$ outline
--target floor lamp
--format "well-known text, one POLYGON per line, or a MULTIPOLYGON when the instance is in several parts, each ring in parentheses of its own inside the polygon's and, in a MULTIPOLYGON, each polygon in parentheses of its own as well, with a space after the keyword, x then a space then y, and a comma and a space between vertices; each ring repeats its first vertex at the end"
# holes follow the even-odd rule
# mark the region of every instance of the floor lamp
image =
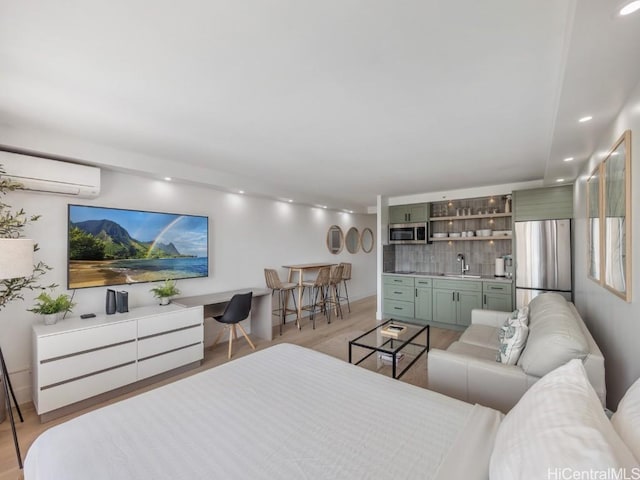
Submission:
MULTIPOLYGON (((33 273, 33 258, 34 244, 33 240, 25 239, 6 239, 0 239, 0 280, 4 280, 31 276, 33 273)), ((21 422, 25 421, 24 420, 13 390, 2 350, 0 345, 0 365, 2 376, 3 387, 5 395, 5 403, 10 419, 16 453, 20 469, 24 468, 23 467, 11 403, 12 398, 21 422)), ((4 306, 3 303, 0 308, 4 306)))

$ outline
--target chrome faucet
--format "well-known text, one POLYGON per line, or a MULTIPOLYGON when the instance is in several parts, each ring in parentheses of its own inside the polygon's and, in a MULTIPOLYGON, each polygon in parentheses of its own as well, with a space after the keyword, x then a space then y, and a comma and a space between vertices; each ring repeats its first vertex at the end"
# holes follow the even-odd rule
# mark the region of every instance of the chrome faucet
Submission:
POLYGON ((457 257, 457 261, 460 262, 461 262, 461 275, 463 275, 467 272, 469 271, 469 265, 465 264, 465 258, 463 254, 462 253, 458 253, 457 257))

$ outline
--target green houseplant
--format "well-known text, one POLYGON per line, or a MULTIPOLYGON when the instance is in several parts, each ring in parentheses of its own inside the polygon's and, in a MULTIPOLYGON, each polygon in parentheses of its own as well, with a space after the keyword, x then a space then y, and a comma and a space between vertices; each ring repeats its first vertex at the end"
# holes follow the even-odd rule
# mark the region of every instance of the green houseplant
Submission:
POLYGON ((48 325, 55 324, 64 313, 72 311, 72 310, 75 305, 67 294, 61 294, 55 297, 51 294, 42 291, 36 298, 36 303, 29 311, 42 315, 44 320, 44 323, 48 325))
POLYGON ((160 305, 168 305, 170 297, 180 294, 180 290, 176 286, 176 281, 167 279, 164 282, 164 283, 149 290, 154 294, 155 297, 160 299, 160 305))

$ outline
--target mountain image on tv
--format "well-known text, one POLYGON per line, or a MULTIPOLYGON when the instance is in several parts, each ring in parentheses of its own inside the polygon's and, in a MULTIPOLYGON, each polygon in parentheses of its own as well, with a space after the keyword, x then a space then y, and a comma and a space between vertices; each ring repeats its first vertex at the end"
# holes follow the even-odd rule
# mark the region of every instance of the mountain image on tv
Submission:
POLYGON ((69 229, 68 236, 69 268, 68 287, 75 288, 135 283, 171 279, 199 277, 208 275, 208 217, 73 205, 69 205, 69 229))

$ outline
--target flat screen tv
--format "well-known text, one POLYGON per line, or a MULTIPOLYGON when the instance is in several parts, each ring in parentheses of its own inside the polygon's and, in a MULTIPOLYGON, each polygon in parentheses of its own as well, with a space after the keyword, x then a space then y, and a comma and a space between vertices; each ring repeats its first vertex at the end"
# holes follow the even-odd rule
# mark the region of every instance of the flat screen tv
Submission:
POLYGON ((208 276, 208 217, 189 215, 109 208, 69 204, 68 209, 68 289, 150 282, 168 279, 181 279, 208 276))

